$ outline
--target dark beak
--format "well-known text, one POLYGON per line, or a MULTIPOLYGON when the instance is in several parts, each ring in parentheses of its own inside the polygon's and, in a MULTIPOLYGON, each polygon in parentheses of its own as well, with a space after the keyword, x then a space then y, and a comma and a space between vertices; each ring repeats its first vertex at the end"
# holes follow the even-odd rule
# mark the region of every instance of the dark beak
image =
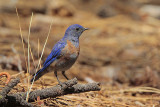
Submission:
POLYGON ((89 30, 89 28, 85 28, 85 30, 89 30))

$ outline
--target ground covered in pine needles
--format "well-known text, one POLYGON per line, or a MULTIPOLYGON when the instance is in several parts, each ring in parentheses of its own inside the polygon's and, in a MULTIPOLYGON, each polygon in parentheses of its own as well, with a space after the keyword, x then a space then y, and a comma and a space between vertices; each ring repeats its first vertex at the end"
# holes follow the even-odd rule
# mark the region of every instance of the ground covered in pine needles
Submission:
MULTIPOLYGON (((147 87, 142 87, 137 86, 135 87, 126 85, 128 84, 119 85, 115 85, 113 86, 105 84, 101 84, 101 90, 96 92, 88 92, 84 93, 67 95, 55 98, 48 98, 43 100, 39 100, 31 103, 37 106, 57 106, 55 107, 64 106, 95 106, 120 107, 141 107, 145 106, 150 107, 158 107, 159 105, 160 95, 159 97, 160 91, 160 90, 155 88, 147 87)), ((45 81, 41 80, 41 81, 35 83, 32 89, 33 90, 43 89, 46 88, 51 87, 57 84, 56 79, 50 78, 47 77, 49 76, 45 76, 42 78, 46 80, 45 81)), ((15 93, 22 92, 26 92, 27 90, 27 84, 25 84, 23 83, 23 79, 21 78, 22 81, 15 87, 11 90, 10 94, 15 93)), ((0 86, 1 88, 5 86, 3 82, 7 79, 4 77, 2 78, 1 79, 0 86)), ((8 73, 12 73, 14 71, 12 71, 8 73)))
MULTIPOLYGON (((101 0, 97 2, 89 0, 69 0, 68 2, 64 0, 57 0, 48 2, 46 1, 41 1, 33 0, 38 5, 34 5, 33 1, 24 2, 24 1, 11 2, 9 6, 6 2, 0 1, 0 46, 0 73, 5 72, 10 74, 10 77, 2 76, 0 78, 0 92, 4 86, 10 81, 6 79, 11 77, 11 80, 17 77, 21 78, 19 83, 12 89, 10 93, 27 92, 30 85, 27 78, 34 73, 39 61, 47 35, 48 35, 50 25, 53 19, 53 23, 48 41, 40 64, 42 65, 55 43, 61 38, 62 38, 67 27, 72 24, 80 24, 87 28, 91 29, 83 33, 80 39, 80 44, 81 50, 79 58, 72 68, 67 71, 66 74, 70 79, 76 77, 79 83, 84 83, 101 82, 101 90, 88 92, 77 94, 71 94, 54 98, 49 98, 41 100, 38 99, 31 103, 37 106, 76 106, 80 107, 83 106, 126 107, 160 107, 160 41, 160 21, 157 16, 153 17, 149 14, 143 12, 142 9, 145 5, 159 3, 154 0, 151 2, 150 0, 142 1, 137 0, 130 2, 127 0, 124 4, 122 0, 110 2, 107 0, 101 0), (32 11, 33 13, 32 24, 30 28, 30 74, 28 73, 26 64, 27 62, 29 24, 31 19, 32 11), (17 14, 14 6, 16 6, 18 10, 24 43, 24 51, 20 33, 20 29, 17 14), (90 8, 95 7, 94 10, 90 8), (25 55, 23 54, 25 49, 25 55)), ((35 82, 31 90, 44 89, 58 84, 53 72, 50 73, 45 75, 39 80, 35 82)), ((66 81, 62 75, 59 72, 58 75, 61 81, 66 81)))

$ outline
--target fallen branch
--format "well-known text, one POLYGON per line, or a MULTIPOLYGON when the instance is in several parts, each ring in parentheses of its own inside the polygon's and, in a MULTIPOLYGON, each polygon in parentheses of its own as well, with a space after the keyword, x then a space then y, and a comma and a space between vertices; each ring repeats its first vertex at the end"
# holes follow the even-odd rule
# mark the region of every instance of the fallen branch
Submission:
MULTIPOLYGON (((67 81, 62 84, 62 86, 58 85, 55 86, 50 88, 47 88, 39 90, 32 91, 29 93, 29 97, 28 101, 31 102, 35 101, 38 98, 36 97, 40 97, 40 99, 45 99, 50 97, 53 98, 60 96, 66 95, 69 94, 79 93, 91 91, 99 91, 100 89, 100 85, 99 83, 95 83, 81 84, 77 84, 77 79, 75 78, 71 80, 69 80, 67 81)), ((19 97, 21 97, 21 99, 25 100, 27 93, 25 92, 19 92, 21 93, 12 94, 8 94, 6 98, 8 100, 8 104, 13 104, 13 102, 17 102, 17 101, 19 97)), ((18 101, 18 102, 22 102, 20 101, 18 101)))
POLYGON ((5 97, 10 91, 10 90, 20 82, 20 80, 21 79, 17 78, 15 79, 9 83, 6 87, 3 88, 0 94, 5 97))
POLYGON ((23 99, 22 98, 19 94, 17 97, 11 97, 13 98, 10 97, 12 99, 8 99, 8 95, 7 95, 11 90, 13 87, 17 85, 20 81, 20 80, 21 79, 17 78, 13 80, 9 83, 8 84, 6 87, 4 87, 0 93, 0 105, 5 106, 13 106, 13 104, 25 106, 30 107, 34 107, 32 106, 34 105, 30 104, 23 99), (13 99, 16 101, 14 102, 12 102, 13 99), (9 103, 7 102, 11 102, 13 103, 9 103))

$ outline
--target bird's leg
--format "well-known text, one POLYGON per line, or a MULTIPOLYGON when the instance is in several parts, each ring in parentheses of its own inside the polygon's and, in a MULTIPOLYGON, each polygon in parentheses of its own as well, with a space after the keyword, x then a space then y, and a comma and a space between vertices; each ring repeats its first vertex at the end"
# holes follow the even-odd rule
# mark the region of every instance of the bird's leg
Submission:
POLYGON ((54 73, 56 77, 59 84, 60 85, 62 85, 62 83, 59 79, 57 75, 57 71, 54 71, 54 73))
POLYGON ((68 80, 70 79, 66 76, 65 71, 62 71, 62 75, 68 80))

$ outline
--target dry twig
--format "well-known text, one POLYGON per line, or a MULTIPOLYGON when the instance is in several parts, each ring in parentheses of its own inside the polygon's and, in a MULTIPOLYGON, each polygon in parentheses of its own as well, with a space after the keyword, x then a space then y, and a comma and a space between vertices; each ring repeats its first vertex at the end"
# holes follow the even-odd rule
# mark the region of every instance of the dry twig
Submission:
POLYGON ((17 97, 8 97, 8 95, 7 95, 11 90, 13 87, 17 85, 20 81, 20 80, 21 79, 17 78, 13 80, 5 87, 4 87, 0 93, 0 105, 5 106, 10 106, 14 104, 23 106, 32 107, 34 106, 31 104, 30 104, 23 99, 22 100, 22 96, 20 95, 15 96, 17 97))
MULTIPOLYGON (((100 89, 100 85, 99 83, 95 83, 81 84, 77 84, 77 79, 75 78, 71 80, 69 80, 67 81, 62 84, 62 86, 58 85, 55 86, 50 88, 47 88, 39 90, 31 91, 29 94, 29 96, 28 101, 31 102, 35 101, 38 98, 36 97, 40 97, 40 99, 45 99, 50 97, 53 98, 60 96, 66 95, 69 94, 79 93, 91 91, 99 91, 100 89)), ((5 101, 8 105, 15 103, 15 104, 22 105, 22 104, 28 106, 29 106, 27 102, 25 101, 27 93, 28 92, 19 92, 21 93, 9 94, 4 98, 6 98, 5 101)))

